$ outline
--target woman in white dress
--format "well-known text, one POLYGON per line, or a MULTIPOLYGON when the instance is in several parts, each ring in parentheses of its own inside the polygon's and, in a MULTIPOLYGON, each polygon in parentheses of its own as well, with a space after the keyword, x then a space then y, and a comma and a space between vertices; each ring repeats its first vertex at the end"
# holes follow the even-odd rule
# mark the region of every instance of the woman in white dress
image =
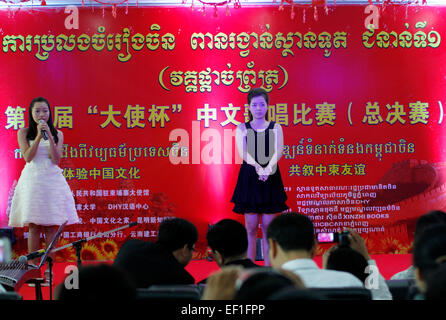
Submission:
MULTIPOLYGON (((40 232, 44 232, 46 246, 49 245, 59 226, 65 222, 71 224, 79 222, 72 193, 61 170, 58 166, 61 158, 63 143, 63 133, 54 127, 49 103, 44 97, 39 97, 32 100, 29 107, 29 127, 20 129, 18 133, 18 143, 23 157, 26 162, 14 192, 9 219, 9 227, 23 227, 28 226, 28 250, 32 252, 40 249, 40 232)), ((37 259, 31 262, 36 263, 37 259)))

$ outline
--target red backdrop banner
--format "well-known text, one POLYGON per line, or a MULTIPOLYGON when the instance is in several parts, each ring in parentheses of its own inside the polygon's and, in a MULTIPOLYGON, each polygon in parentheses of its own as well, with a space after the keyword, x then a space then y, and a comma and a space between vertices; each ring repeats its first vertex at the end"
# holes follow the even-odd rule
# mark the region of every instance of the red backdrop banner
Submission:
MULTIPOLYGON (((285 145, 283 158, 279 161, 290 210, 310 216, 317 232, 337 231, 345 227, 353 227, 365 238, 371 253, 407 253, 411 249, 415 219, 430 210, 446 210, 445 183, 446 138, 444 134, 445 66, 446 53, 442 39, 446 30, 446 8, 422 6, 381 6, 379 18, 364 12, 364 6, 338 6, 318 11, 317 20, 313 8, 295 6, 290 16, 290 6, 247 7, 229 11, 205 12, 183 8, 145 7, 120 9, 112 15, 111 9, 85 8, 65 12, 63 8, 23 9, 19 11, 0 11, 0 63, 1 143, 0 223, 7 226, 9 203, 24 163, 17 142, 17 130, 27 125, 27 105, 35 96, 45 96, 50 101, 56 127, 64 132, 65 142, 61 167, 73 193, 81 223, 66 227, 59 246, 137 221, 136 227, 115 232, 84 244, 81 258, 88 260, 113 259, 123 241, 132 237, 153 241, 160 222, 169 217, 183 217, 195 223, 200 233, 197 257, 205 256, 207 226, 223 218, 244 219, 232 212, 231 198, 240 165, 234 139, 235 126, 246 119, 246 94, 251 87, 264 87, 270 94, 269 117, 283 126, 285 145)), ((27 228, 14 230, 17 240, 14 246, 16 256, 26 252, 27 228)), ((57 259, 75 260, 74 249, 58 251, 57 259)))

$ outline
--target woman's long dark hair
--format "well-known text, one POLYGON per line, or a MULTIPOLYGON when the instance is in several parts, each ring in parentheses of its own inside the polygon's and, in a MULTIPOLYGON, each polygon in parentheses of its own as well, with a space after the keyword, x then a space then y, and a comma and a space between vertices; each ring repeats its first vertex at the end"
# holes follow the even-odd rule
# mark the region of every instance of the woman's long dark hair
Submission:
POLYGON ((35 97, 30 103, 28 112, 29 118, 29 129, 26 137, 29 142, 29 140, 33 140, 36 138, 37 134, 37 124, 34 120, 32 115, 32 111, 35 103, 38 102, 44 102, 48 105, 49 111, 49 117, 47 123, 56 144, 58 143, 58 134, 53 124, 51 109, 50 105, 47 99, 43 97, 35 97))

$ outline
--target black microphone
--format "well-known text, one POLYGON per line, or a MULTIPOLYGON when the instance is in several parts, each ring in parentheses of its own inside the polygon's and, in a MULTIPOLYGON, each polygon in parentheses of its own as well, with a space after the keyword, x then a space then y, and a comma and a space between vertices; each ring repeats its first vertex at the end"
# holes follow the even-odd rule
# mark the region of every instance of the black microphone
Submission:
MULTIPOLYGON (((48 136, 46 131, 45 130, 41 130, 42 134, 44 140, 48 140, 48 136)), ((45 123, 45 122, 42 118, 41 120, 40 118, 39 123, 45 123)))
POLYGON ((44 255, 44 254, 46 250, 45 249, 42 249, 32 252, 25 256, 20 256, 19 258, 19 262, 23 263, 27 263, 27 261, 37 258, 44 255))

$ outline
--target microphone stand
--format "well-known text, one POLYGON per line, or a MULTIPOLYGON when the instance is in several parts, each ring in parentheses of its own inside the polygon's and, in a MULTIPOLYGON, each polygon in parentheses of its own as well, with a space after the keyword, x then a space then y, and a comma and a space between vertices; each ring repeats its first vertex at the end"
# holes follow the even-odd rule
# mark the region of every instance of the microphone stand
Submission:
POLYGON ((48 257, 47 255, 46 260, 48 264, 49 274, 49 300, 53 300, 52 288, 53 280, 53 271, 52 273, 53 267, 53 260, 49 255, 48 257))
POLYGON ((81 251, 83 243, 109 234, 124 229, 137 225, 137 222, 133 222, 131 223, 126 225, 112 230, 101 233, 99 233, 93 236, 86 238, 81 239, 74 242, 61 247, 55 249, 50 252, 56 252, 61 250, 72 246, 75 249, 77 258, 77 265, 79 269, 82 265, 81 256, 81 251))

